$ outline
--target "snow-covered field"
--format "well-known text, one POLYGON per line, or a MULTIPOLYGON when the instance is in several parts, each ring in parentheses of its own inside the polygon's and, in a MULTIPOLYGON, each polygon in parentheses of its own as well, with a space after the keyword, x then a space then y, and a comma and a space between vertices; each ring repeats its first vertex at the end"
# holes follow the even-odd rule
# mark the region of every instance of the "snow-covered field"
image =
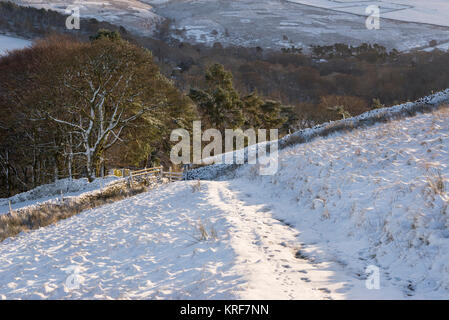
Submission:
POLYGON ((343 12, 365 15, 365 10, 368 5, 378 5, 381 9, 381 18, 385 18, 390 19, 408 22, 412 22, 432 24, 444 26, 449 26, 449 1, 445 0, 382 0, 373 1, 341 0, 337 1, 333 0, 286 0, 290 2, 313 6, 343 12))
POLYGON ((31 42, 28 40, 26 40, 14 37, 4 35, 0 34, 0 56, 7 54, 8 51, 11 51, 17 49, 21 49, 23 48, 31 45, 31 42))
POLYGON ((136 298, 231 298, 239 283, 238 276, 230 271, 234 257, 233 251, 227 246, 224 216, 209 211, 206 206, 201 210, 191 210, 203 202, 203 194, 192 195, 189 186, 177 183, 164 188, 80 214, 51 226, 34 231, 15 239, 8 239, 0 245, 0 298, 90 298, 103 299, 136 298), (214 226, 220 240, 197 241, 201 234, 196 227, 201 220, 214 226), (79 281, 79 290, 71 287, 79 281), (79 276, 69 277, 79 271, 79 276))
POLYGON ((307 48, 311 45, 327 45, 339 42, 354 45, 365 43, 378 43, 390 49, 395 48, 402 51, 413 49, 424 49, 429 47, 429 41, 436 40, 439 45, 449 42, 449 2, 444 0, 422 1, 418 0, 376 1, 367 1, 297 0, 243 0, 235 1, 213 0, 120 0, 107 1, 49 0, 13 0, 16 4, 54 10, 64 13, 69 6, 79 7, 82 18, 95 18, 126 27, 129 30, 140 35, 152 35, 155 23, 163 18, 174 18, 174 28, 178 31, 173 35, 183 41, 212 44, 216 41, 226 45, 258 46, 268 48, 277 48, 293 46, 307 48), (365 23, 365 10, 367 5, 381 5, 381 19, 381 30, 367 30, 365 23))
POLYGON ((355 299, 428 298, 447 299, 449 295, 449 193, 449 112, 447 108, 435 112, 332 135, 280 151, 279 170, 274 176, 259 176, 256 166, 246 165, 238 169, 236 178, 223 181, 200 181, 182 181, 169 184, 140 195, 85 212, 47 227, 21 234, 0 243, 0 298, 55 298, 220 299, 355 299), (365 286, 366 266, 378 266, 380 273, 380 290, 370 290, 365 286))
POLYGON ((448 51, 449 49, 449 42, 445 42, 447 43, 443 43, 434 47, 430 47, 423 50, 429 52, 430 52, 436 49, 438 49, 442 51, 448 51))

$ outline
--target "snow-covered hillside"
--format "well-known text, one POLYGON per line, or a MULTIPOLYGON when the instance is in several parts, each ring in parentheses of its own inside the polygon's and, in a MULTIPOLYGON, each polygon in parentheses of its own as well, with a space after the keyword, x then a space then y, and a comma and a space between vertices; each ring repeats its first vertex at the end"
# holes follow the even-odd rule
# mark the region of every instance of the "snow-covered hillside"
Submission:
POLYGON ((299 239, 309 245, 304 254, 318 260, 338 262, 354 275, 361 274, 366 266, 375 265, 381 268, 382 282, 401 289, 408 296, 439 298, 449 298, 449 109, 444 109, 436 112, 353 131, 349 133, 341 133, 283 150, 280 155, 278 173, 272 176, 258 176, 255 166, 245 166, 238 171, 240 184, 250 194, 259 194, 259 204, 265 204, 273 216, 293 225, 299 232, 299 239))
POLYGON ((165 18, 173 19, 173 36, 184 41, 211 44, 218 42, 227 45, 238 45, 252 47, 258 46, 266 48, 302 47, 307 51, 311 45, 332 45, 339 42, 354 45, 365 43, 378 43, 390 49, 395 48, 401 51, 429 48, 429 41, 434 40, 443 48, 449 41, 448 2, 444 0, 401 0, 367 1, 293 0, 284 1, 262 0, 245 0, 233 1, 211 0, 115 0, 106 1, 49 0, 10 0, 19 5, 50 9, 65 14, 69 6, 79 8, 81 18, 94 18, 111 23, 143 36, 152 36, 156 23, 165 18), (365 9, 369 5, 381 5, 381 28, 375 31, 366 29, 365 9))
POLYGON ((107 298, 292 299, 448 298, 449 294, 449 222, 448 217, 449 189, 449 110, 443 109, 435 112, 335 134, 284 149, 280 153, 279 171, 274 176, 260 176, 255 165, 242 165, 233 179, 222 181, 186 181, 172 183, 146 193, 82 213, 47 227, 25 233, 0 243, 0 298, 107 298), (370 290, 365 286, 366 266, 380 267, 380 290, 370 290))
POLYGON ((287 0, 287 1, 300 4, 313 6, 343 12, 365 15, 365 10, 368 5, 378 5, 381 9, 381 17, 384 18, 409 22, 413 22, 449 26, 449 2, 445 0, 428 0, 424 1, 420 0, 377 0, 368 2, 363 0, 359 1, 355 0, 344 1, 324 0, 287 0))
MULTIPOLYGON (((151 35, 155 24, 160 18, 152 10, 152 6, 143 1, 135 0, 123 0, 93 1, 85 0, 81 1, 75 0, 65 0, 61 1, 49 0, 8 0, 22 6, 29 6, 37 8, 50 9, 65 14, 71 13, 70 8, 79 8, 80 18, 96 18, 97 20, 109 22, 118 26, 123 26, 132 31, 142 35, 151 35)), ((79 26, 82 28, 82 24, 79 26)))
POLYGON ((198 189, 195 182, 178 182, 166 185, 157 190, 79 214, 50 226, 22 234, 16 238, 9 238, 0 244, 0 299, 174 299, 305 299, 382 298, 386 291, 389 297, 402 297, 399 290, 387 287, 383 292, 365 290, 364 281, 347 274, 343 268, 334 262, 313 262, 299 257, 297 252, 301 245, 296 238, 298 232, 273 218, 266 205, 251 203, 259 198, 257 194, 242 193, 241 186, 228 182, 211 182, 202 182, 198 189))

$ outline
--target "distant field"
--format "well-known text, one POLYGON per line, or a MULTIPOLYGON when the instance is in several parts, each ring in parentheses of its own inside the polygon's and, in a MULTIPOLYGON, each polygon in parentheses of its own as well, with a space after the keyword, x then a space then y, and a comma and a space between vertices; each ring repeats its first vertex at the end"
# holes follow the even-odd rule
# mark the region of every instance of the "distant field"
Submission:
POLYGON ((356 45, 366 42, 379 43, 389 48, 396 48, 404 51, 415 48, 427 48, 430 40, 436 39, 439 45, 449 42, 449 2, 440 0, 431 1, 395 1, 394 5, 389 1, 370 1, 369 4, 379 4, 381 8, 381 17, 391 18, 381 21, 381 30, 367 30, 364 17, 367 1, 293 0, 241 0, 237 1, 211 0, 170 1, 162 0, 155 1, 147 0, 158 15, 175 19, 175 27, 178 31, 178 38, 192 42, 232 44, 278 48, 283 47, 307 47, 313 44, 325 45, 340 42, 356 45), (426 25, 418 22, 440 24, 443 26, 426 25), (412 3, 406 7, 407 2, 412 3), (396 21, 390 19, 405 20, 396 21))
POLYGON ((393 0, 372 1, 342 0, 286 0, 291 2, 344 12, 365 15, 365 8, 369 5, 378 5, 381 9, 381 17, 391 19, 409 22, 425 23, 443 26, 449 26, 449 1, 445 0, 393 0))
POLYGON ((4 55, 7 51, 11 50, 20 49, 30 45, 31 43, 30 41, 18 38, 2 35, 0 35, 0 56, 4 55))

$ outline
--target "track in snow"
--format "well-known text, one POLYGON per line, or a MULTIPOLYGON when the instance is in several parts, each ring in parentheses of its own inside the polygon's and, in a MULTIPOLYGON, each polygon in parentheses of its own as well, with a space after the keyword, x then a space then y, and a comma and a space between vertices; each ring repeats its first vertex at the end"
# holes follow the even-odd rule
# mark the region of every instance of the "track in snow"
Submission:
POLYGON ((237 254, 237 258, 235 268, 239 274, 244 274, 246 282, 240 297, 246 299, 383 299, 386 292, 391 297, 403 297, 398 291, 385 288, 381 290, 366 290, 364 276, 357 278, 345 271, 344 267, 334 262, 315 262, 302 255, 305 244, 301 244, 297 239, 298 231, 287 224, 274 218, 272 214, 273 206, 266 202, 261 205, 261 199, 265 199, 262 193, 264 188, 252 187, 238 180, 220 182, 207 182, 210 205, 216 207, 225 214, 230 224, 231 244, 237 254))
POLYGON ((200 192, 192 192, 192 186, 197 182, 181 182, 168 185, 144 194, 109 205, 85 212, 51 226, 23 234, 0 244, 0 298, 51 299, 129 299, 331 299, 372 297, 375 293, 364 288, 364 281, 345 274, 343 268, 333 263, 315 263, 300 256, 301 245, 296 239, 297 231, 272 217, 269 205, 256 205, 250 201, 260 195, 248 193, 232 182, 201 182, 200 192), (198 234, 197 225, 200 220, 208 230, 213 227, 217 234, 217 240, 197 241, 198 234), (73 288, 73 281, 75 276, 79 288, 73 288), (78 275, 74 274, 74 267, 78 270, 78 275))

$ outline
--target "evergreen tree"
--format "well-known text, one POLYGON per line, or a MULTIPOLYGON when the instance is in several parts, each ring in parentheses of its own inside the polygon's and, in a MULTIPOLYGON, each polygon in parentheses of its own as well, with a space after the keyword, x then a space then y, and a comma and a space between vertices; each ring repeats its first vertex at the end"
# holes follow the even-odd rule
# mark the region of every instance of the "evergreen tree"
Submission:
POLYGON ((216 128, 223 132, 227 128, 232 129, 240 127, 244 123, 244 119, 242 110, 243 104, 238 93, 234 88, 232 74, 224 69, 223 65, 217 64, 213 64, 206 72, 205 78, 206 82, 206 90, 196 89, 190 89, 189 97, 197 104, 198 110, 203 120, 211 127, 216 128))
POLYGON ((254 92, 241 98, 239 93, 234 87, 232 74, 219 64, 215 64, 208 68, 205 74, 206 85, 204 90, 200 89, 190 89, 189 97, 197 104, 202 120, 210 127, 216 128, 223 132, 227 128, 233 129, 239 127, 245 128, 282 129, 288 132, 289 125, 298 120, 291 107, 284 106, 279 102, 271 100, 264 101, 256 92, 254 92))

